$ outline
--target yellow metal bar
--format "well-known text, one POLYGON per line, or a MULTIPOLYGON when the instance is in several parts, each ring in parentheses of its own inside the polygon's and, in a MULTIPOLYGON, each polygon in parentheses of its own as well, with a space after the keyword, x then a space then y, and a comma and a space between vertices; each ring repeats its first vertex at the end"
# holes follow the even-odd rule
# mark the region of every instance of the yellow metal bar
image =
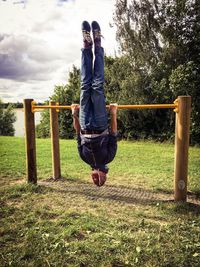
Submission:
POLYGON ((33 103, 32 107, 33 111, 35 109, 39 110, 37 109, 71 109, 71 106, 67 106, 66 104, 66 106, 58 105, 53 106, 47 105, 34 105, 33 103))
MULTIPOLYGON (((120 109, 149 109, 147 108, 156 109, 167 109, 169 108, 174 109, 175 112, 178 112, 178 101, 176 100, 175 99, 174 104, 151 104, 133 105, 117 105, 117 108, 120 109)), ((36 105, 36 103, 34 100, 32 103, 32 112, 36 112, 40 110, 41 109, 56 109, 57 111, 60 109, 71 109, 71 105, 58 105, 58 104, 54 106, 46 105, 36 105)), ((108 108, 111 106, 109 105, 105 106, 108 108)))
POLYGON ((175 104, 147 104, 145 105, 118 105, 117 108, 120 109, 139 109, 154 108, 175 108, 178 106, 175 104))

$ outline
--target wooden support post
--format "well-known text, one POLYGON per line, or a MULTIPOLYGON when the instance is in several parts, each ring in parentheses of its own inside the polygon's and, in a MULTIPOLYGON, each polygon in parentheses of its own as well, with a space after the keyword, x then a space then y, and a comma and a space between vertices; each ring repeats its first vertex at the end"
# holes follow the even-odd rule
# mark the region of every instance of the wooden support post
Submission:
POLYGON ((36 151, 35 132, 35 122, 34 113, 32 113, 31 106, 31 101, 32 103, 33 99, 24 99, 24 109, 25 127, 26 155, 26 160, 27 178, 27 182, 36 184, 37 182, 37 177, 36 158, 36 151))
MULTIPOLYGON (((58 179, 61 178, 60 158, 59 139, 59 129, 58 118, 58 114, 55 108, 50 108, 50 125, 51 133, 52 151, 52 165, 53 177, 54 179, 58 179)), ((50 100, 49 105, 56 105, 56 102, 50 100)))
POLYGON ((190 119, 191 107, 191 97, 189 96, 179 96, 178 99, 178 111, 176 114, 175 138, 175 178, 174 193, 174 197, 175 201, 186 201, 187 199, 187 190, 188 162, 189 140, 190 119))

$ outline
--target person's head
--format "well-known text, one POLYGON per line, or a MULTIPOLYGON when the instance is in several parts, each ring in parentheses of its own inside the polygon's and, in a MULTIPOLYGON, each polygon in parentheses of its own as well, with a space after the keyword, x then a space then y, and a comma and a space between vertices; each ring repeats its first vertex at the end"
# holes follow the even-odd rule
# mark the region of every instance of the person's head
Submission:
POLYGON ((107 177, 106 178, 106 173, 97 169, 93 169, 91 174, 94 184, 98 186, 103 186, 105 182, 107 177))

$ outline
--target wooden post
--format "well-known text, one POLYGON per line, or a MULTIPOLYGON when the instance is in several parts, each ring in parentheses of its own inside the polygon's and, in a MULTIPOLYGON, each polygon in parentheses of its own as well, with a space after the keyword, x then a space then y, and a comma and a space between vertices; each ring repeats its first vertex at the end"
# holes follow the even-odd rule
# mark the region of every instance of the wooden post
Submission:
MULTIPOLYGON (((51 134, 52 152, 52 164, 53 178, 55 179, 59 179, 61 176, 60 162, 60 158, 59 139, 59 129, 58 118, 58 114, 55 108, 54 109, 50 108, 50 124, 51 134)), ((56 102, 50 100, 49 105, 56 105, 56 102)))
POLYGON ((24 109, 25 127, 26 155, 26 160, 27 178, 27 182, 36 184, 37 182, 37 177, 36 158, 36 152, 35 133, 35 122, 34 113, 32 113, 31 106, 31 101, 32 103, 33 99, 24 99, 24 109))
POLYGON ((176 114, 175 138, 175 178, 174 193, 174 197, 175 201, 186 201, 187 199, 187 186, 188 166, 188 162, 189 140, 189 132, 190 124, 191 102, 191 97, 189 96, 179 96, 178 99, 178 111, 176 114))

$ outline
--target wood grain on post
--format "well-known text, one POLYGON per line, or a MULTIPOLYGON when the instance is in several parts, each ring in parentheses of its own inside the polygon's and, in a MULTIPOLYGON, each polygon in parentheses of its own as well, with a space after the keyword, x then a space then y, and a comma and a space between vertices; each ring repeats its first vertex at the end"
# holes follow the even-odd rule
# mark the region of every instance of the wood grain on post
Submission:
MULTIPOLYGON (((59 138, 59 130, 58 115, 58 111, 57 113, 56 109, 50 108, 50 126, 51 134, 52 152, 52 165, 53 177, 54 179, 58 179, 61 177, 60 158, 59 138)), ((50 100, 49 105, 56 105, 56 102, 50 100)))
POLYGON ((31 101, 32 103, 33 99, 24 99, 24 108, 25 128, 25 133, 26 153, 26 162, 27 178, 27 182, 33 183, 36 184, 37 182, 37 176, 36 157, 36 151, 35 132, 35 122, 34 113, 32 113, 31 106, 31 101))
POLYGON ((174 197, 175 201, 186 201, 187 199, 187 191, 188 169, 188 162, 189 140, 190 121, 191 105, 191 97, 189 96, 179 96, 178 99, 178 111, 176 114, 175 138, 175 178, 174 193, 174 197))

